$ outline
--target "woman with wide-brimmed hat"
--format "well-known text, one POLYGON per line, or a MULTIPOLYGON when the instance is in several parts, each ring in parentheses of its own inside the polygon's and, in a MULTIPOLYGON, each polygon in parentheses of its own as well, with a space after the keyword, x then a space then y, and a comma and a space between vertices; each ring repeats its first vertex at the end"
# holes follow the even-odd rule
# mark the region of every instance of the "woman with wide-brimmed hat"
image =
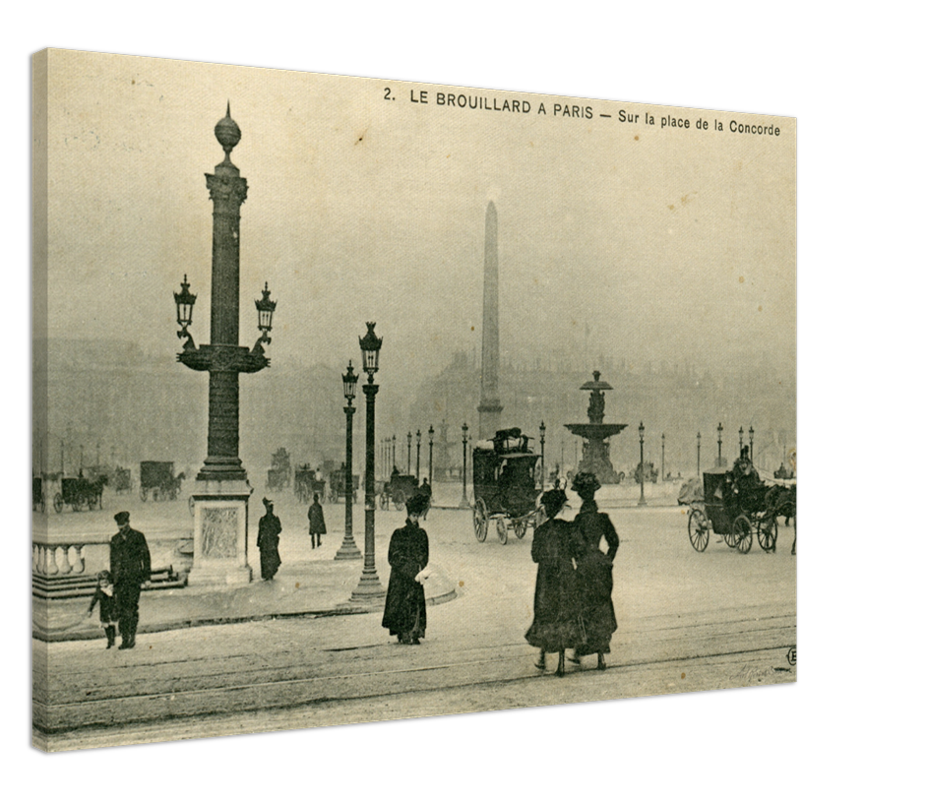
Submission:
POLYGON ((534 599, 534 619, 524 638, 532 645, 540 649, 539 658, 535 666, 542 671, 546 668, 545 656, 547 652, 559 652, 559 657, 556 675, 561 677, 565 672, 565 649, 580 647, 584 641, 577 594, 574 559, 581 555, 582 544, 571 523, 556 517, 565 506, 567 498, 565 491, 554 489, 544 493, 540 499, 548 519, 535 530, 531 552, 532 558, 538 565, 534 599))
POLYGON ((574 478, 572 487, 583 501, 574 523, 584 546, 581 554, 577 561, 576 576, 581 614, 586 635, 585 643, 576 648, 572 661, 579 664, 582 656, 597 653, 599 670, 606 669, 605 654, 610 652, 610 640, 618 626, 611 597, 613 588, 612 564, 619 546, 619 538, 608 515, 599 511, 595 499, 595 494, 601 485, 594 473, 577 473, 574 478), (607 553, 601 551, 601 539, 606 541, 607 553))

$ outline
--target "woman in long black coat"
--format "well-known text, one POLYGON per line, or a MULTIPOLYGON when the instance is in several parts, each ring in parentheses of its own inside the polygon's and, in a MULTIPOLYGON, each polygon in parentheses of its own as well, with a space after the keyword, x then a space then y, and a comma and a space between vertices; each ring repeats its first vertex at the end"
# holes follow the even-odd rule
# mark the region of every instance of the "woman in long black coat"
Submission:
POLYGON ((565 673, 565 649, 580 647, 584 641, 578 601, 574 560, 582 554, 582 544, 576 534, 573 524, 555 517, 566 504, 566 493, 559 488, 545 492, 541 499, 548 520, 535 529, 531 552, 532 558, 538 565, 534 599, 534 619, 525 636, 530 645, 540 648, 540 656, 535 666, 542 671, 546 669, 545 656, 547 652, 559 652, 559 657, 556 675, 561 676, 565 673))
POLYGON ((594 653, 598 655, 598 669, 606 669, 605 654, 610 652, 610 640, 618 626, 611 597, 613 588, 612 564, 619 546, 619 538, 607 514, 599 512, 594 496, 600 484, 593 473, 580 473, 574 477, 573 488, 584 502, 574 521, 578 533, 584 545, 581 555, 577 560, 576 576, 580 607, 586 635, 586 642, 575 649, 573 661, 579 663, 582 656, 594 653), (602 538, 607 542, 607 553, 602 552, 600 547, 602 538))
POLYGON ((427 534, 418 524, 428 500, 420 495, 415 495, 406 502, 407 517, 405 526, 394 531, 389 546, 388 559, 391 569, 385 604, 382 626, 389 630, 390 635, 397 635, 400 644, 418 645, 425 634, 427 619, 422 573, 429 563, 429 542, 427 534))
POLYGON ((259 521, 257 544, 260 552, 261 574, 263 580, 272 580, 281 565, 281 561, 278 548, 280 535, 282 528, 279 518, 273 514, 273 502, 264 497, 263 502, 267 511, 259 521))

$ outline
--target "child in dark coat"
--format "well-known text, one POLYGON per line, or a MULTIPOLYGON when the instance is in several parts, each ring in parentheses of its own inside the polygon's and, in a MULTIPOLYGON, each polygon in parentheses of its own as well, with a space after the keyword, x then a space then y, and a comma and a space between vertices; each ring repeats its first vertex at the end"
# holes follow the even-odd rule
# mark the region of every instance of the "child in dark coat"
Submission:
POLYGON ((98 580, 96 589, 87 612, 87 617, 91 617, 95 606, 99 603, 100 609, 100 623, 106 634, 108 650, 115 645, 116 629, 116 617, 114 589, 110 572, 103 569, 98 575, 98 580))

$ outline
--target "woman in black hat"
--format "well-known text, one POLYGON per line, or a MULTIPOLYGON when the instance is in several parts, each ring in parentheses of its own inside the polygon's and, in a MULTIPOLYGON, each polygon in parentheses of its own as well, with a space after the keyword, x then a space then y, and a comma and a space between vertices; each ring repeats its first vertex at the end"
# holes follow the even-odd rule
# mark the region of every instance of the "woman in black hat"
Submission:
POLYGON ((407 516, 405 526, 394 531, 389 545, 388 558, 391 569, 385 604, 382 626, 389 629, 390 635, 397 635, 399 644, 418 645, 425 634, 427 618, 423 583, 429 559, 429 541, 426 531, 419 527, 419 520, 427 507, 428 499, 417 493, 406 502, 407 516))
POLYGON ((579 609, 573 559, 581 557, 583 547, 572 524, 556 517, 566 504, 566 492, 560 489, 554 489, 544 493, 541 500, 548 520, 535 529, 531 552, 532 558, 538 565, 534 599, 534 619, 525 636, 530 645, 540 648, 540 656, 535 666, 542 671, 546 668, 545 656, 547 652, 559 652, 559 657, 556 675, 561 677, 565 672, 565 649, 580 647, 584 641, 579 609))
POLYGON ((575 476, 572 487, 584 502, 574 521, 577 530, 584 543, 582 555, 577 560, 576 576, 582 617, 586 635, 586 642, 575 650, 572 661, 578 664, 583 655, 597 653, 599 670, 606 670, 605 653, 610 653, 610 640, 618 626, 611 597, 613 587, 612 564, 619 546, 619 538, 608 515, 599 511, 594 497, 601 484, 593 473, 580 473, 575 476), (607 553, 601 552, 601 539, 606 541, 607 553))
POLYGON ((261 570, 261 578, 266 581, 273 579, 281 564, 278 546, 282 527, 279 518, 273 514, 273 502, 264 497, 262 501, 265 506, 266 513, 259 521, 257 544, 260 552, 261 570))

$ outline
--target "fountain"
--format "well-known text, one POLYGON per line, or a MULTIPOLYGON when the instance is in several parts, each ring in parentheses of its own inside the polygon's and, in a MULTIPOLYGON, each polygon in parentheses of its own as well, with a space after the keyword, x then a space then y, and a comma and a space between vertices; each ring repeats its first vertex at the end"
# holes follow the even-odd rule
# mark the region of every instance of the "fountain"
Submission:
POLYGON ((603 422, 605 405, 604 391, 613 390, 612 385, 600 380, 600 371, 594 370, 593 380, 583 384, 579 390, 591 392, 588 413, 589 423, 566 424, 565 427, 572 433, 583 438, 582 459, 578 467, 578 472, 590 472, 595 474, 601 484, 618 484, 621 476, 616 473, 609 457, 609 444, 606 439, 619 433, 628 425, 603 422))

